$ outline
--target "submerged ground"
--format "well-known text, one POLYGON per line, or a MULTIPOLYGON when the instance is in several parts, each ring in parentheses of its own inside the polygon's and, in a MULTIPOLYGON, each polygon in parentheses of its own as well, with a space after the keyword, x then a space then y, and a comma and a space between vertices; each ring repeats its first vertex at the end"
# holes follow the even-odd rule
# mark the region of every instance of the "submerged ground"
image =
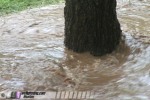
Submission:
POLYGON ((150 1, 141 1, 133 0, 131 4, 125 4, 121 2, 118 3, 117 12, 118 10, 118 17, 120 21, 125 38, 125 42, 121 43, 118 49, 111 54, 101 57, 94 57, 87 53, 79 54, 69 51, 65 48, 63 43, 64 39, 64 26, 63 9, 64 5, 47 6, 47 7, 33 9, 10 15, 4 17, 0 17, 0 84, 0 91, 45 91, 68 90, 92 90, 96 91, 95 99, 100 100, 149 100, 150 98, 150 32, 150 17, 149 19, 150 14, 149 10, 150 6, 150 1))

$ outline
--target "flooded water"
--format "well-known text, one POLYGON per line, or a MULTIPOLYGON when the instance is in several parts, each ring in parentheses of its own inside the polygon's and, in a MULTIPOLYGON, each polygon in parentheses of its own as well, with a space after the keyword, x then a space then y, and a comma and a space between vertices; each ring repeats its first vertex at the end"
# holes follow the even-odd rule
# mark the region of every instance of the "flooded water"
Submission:
POLYGON ((0 17, 0 84, 0 91, 46 91, 69 90, 91 90, 96 91, 94 98, 98 100, 150 100, 150 33, 150 1, 146 0, 134 0, 130 3, 128 3, 119 1, 117 9, 118 13, 118 17, 120 21, 124 36, 124 41, 121 42, 117 50, 111 54, 101 57, 94 57, 88 53, 79 54, 69 51, 65 48, 63 43, 64 39, 64 26, 63 9, 64 5, 48 6, 49 7, 38 8, 21 12, 21 13, 0 17))

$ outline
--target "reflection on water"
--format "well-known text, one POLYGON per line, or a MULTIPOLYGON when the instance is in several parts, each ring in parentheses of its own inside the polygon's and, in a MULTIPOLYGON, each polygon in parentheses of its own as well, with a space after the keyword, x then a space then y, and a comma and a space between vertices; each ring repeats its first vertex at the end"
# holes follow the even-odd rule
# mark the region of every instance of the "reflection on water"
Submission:
POLYGON ((0 91, 13 90, 29 91, 38 90, 48 91, 63 90, 70 90, 74 89, 79 90, 95 90, 96 94, 95 98, 99 100, 150 100, 150 90, 148 90, 150 87, 150 45, 149 47, 150 39, 150 29, 149 31, 150 23, 149 12, 148 10, 150 2, 141 0, 133 0, 131 4, 125 3, 118 1, 118 6, 117 10, 119 19, 121 23, 125 41, 121 41, 119 48, 111 54, 101 57, 94 57, 87 53, 79 54, 69 51, 65 48, 63 44, 64 34, 64 28, 63 9, 64 5, 53 6, 30 10, 0 18, 0 49, 0 91))

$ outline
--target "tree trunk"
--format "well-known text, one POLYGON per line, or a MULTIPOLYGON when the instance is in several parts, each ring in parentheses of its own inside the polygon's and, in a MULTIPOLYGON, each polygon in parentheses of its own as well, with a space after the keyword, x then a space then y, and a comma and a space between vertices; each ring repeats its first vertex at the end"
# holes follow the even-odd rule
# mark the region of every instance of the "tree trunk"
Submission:
POLYGON ((121 36, 121 31, 119 22, 117 18, 116 11, 116 0, 66 0, 66 5, 64 9, 65 23, 65 40, 64 42, 66 47, 76 52, 86 52, 88 51, 95 56, 101 56, 105 54, 110 53, 116 48, 119 43, 121 36))

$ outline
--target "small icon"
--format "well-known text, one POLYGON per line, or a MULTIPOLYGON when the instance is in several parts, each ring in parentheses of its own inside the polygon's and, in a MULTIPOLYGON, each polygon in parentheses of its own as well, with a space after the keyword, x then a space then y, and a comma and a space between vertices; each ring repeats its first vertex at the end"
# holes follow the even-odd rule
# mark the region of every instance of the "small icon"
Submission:
POLYGON ((16 92, 11 92, 11 97, 9 98, 14 99, 16 98, 16 92))
POLYGON ((11 92, 11 97, 9 98, 14 99, 20 99, 21 95, 21 92, 11 92))
POLYGON ((5 94, 3 93, 2 92, 1 97, 5 97, 5 94))
POLYGON ((22 93, 20 92, 16 92, 16 99, 20 99, 22 93))

